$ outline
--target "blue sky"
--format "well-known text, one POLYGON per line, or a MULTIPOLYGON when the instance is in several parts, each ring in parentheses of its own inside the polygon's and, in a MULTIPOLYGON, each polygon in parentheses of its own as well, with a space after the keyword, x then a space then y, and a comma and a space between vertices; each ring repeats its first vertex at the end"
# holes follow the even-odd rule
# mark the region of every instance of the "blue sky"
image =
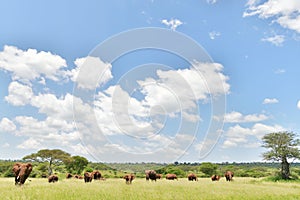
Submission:
POLYGON ((300 2, 292 0, 250 0, 246 1, 220 0, 169 0, 87 1, 83 2, 59 1, 12 1, 1 4, 0 23, 0 144, 1 148, 0 159, 17 159, 43 148, 60 148, 74 155, 82 155, 93 161, 113 162, 150 161, 160 162, 187 161, 237 162, 262 161, 261 153, 265 151, 261 146, 261 137, 270 132, 286 130, 300 133, 299 55, 300 49, 300 2), (134 49, 110 61, 106 55, 112 55, 133 44, 151 40, 158 41, 158 46, 170 41, 170 51, 158 48, 148 48, 134 49), (199 46, 199 52, 190 50, 189 42, 196 42, 199 46), (117 40, 127 32, 130 36, 130 40, 117 40), (195 60, 185 60, 184 54, 195 56, 195 60), (149 34, 149 29, 157 31, 157 35, 149 34), (173 49, 178 49, 182 54, 174 54, 173 49), (161 33, 167 33, 168 37, 159 37, 161 33), (171 39, 177 37, 186 43, 171 39), (137 34, 134 30, 143 30, 137 34))

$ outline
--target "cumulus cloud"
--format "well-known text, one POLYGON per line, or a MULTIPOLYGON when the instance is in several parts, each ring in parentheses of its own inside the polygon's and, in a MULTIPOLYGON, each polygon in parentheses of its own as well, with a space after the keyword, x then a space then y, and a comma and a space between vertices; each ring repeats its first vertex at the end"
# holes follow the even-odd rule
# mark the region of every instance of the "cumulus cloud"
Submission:
POLYGON ((261 3, 255 0, 249 0, 247 4, 248 7, 246 11, 244 12, 243 17, 258 15, 260 18, 265 19, 271 18, 272 19, 280 25, 285 28, 287 28, 295 31, 299 33, 300 33, 300 1, 290 0, 268 0, 261 3))
POLYGON ((298 109, 300 109, 300 99, 297 104, 298 109))
POLYGON ((282 126, 278 125, 274 125, 272 126, 260 123, 256 123, 251 127, 248 128, 244 127, 239 126, 241 125, 236 125, 232 127, 231 127, 225 132, 224 141, 222 147, 225 148, 229 148, 233 147, 242 146, 247 148, 257 147, 257 145, 261 139, 264 135, 273 132, 283 131, 285 130, 282 126))
POLYGON ((90 89, 92 90, 104 84, 113 78, 111 71, 112 67, 111 63, 106 63, 101 60, 97 57, 93 57, 89 56, 87 57, 81 58, 77 58, 75 61, 76 68, 68 72, 68 74, 73 82, 78 83, 77 87, 79 88, 86 89, 90 89))
POLYGON ((22 144, 17 145, 17 148, 20 149, 41 149, 45 147, 35 138, 30 138, 26 140, 21 143, 22 144))
POLYGON ((5 117, 1 119, 0 124, 0 132, 12 132, 16 130, 16 126, 13 121, 12 121, 9 119, 5 117))
MULTIPOLYGON (((263 121, 268 119, 268 116, 267 116, 263 114, 257 114, 243 115, 242 113, 234 111, 225 114, 224 118, 224 122, 227 123, 243 123, 258 122, 263 121)), ((217 116, 214 116, 214 119, 219 120, 223 119, 222 118, 217 116)))
POLYGON ((271 98, 273 99, 267 98, 265 98, 263 102, 263 104, 275 104, 279 102, 276 98, 271 98))
POLYGON ((6 45, 0 53, 0 69, 12 73, 13 80, 30 81, 41 79, 43 77, 54 81, 58 81, 66 76, 65 71, 62 69, 67 66, 65 61, 61 56, 55 55, 50 52, 38 51, 34 49, 22 50, 16 47, 12 46, 8 46, 6 45))
MULTIPOLYGON (((221 95, 229 94, 230 88, 228 78, 223 72, 223 66, 218 63, 203 63, 194 61, 193 65, 186 69, 158 70, 154 76, 145 77, 141 80, 136 80, 139 96, 133 97, 131 91, 127 91, 120 85, 111 85, 104 89, 97 91, 92 102, 88 102, 67 92, 58 95, 50 89, 41 91, 34 83, 39 83, 47 86, 47 78, 55 81, 63 78, 74 81, 78 88, 90 90, 108 83, 113 77, 111 64, 103 62, 98 58, 89 56, 85 58, 79 58, 74 61, 76 67, 72 70, 64 70, 64 64, 57 64, 55 70, 46 72, 27 61, 26 67, 33 76, 26 76, 15 68, 1 68, 10 72, 13 77, 21 77, 24 81, 14 80, 9 84, 8 94, 4 99, 14 106, 22 106, 26 109, 30 107, 38 112, 31 115, 17 115, 13 119, 3 118, 0 122, 0 129, 11 133, 25 140, 17 147, 21 149, 33 149, 65 146, 76 152, 83 152, 83 148, 87 147, 89 152, 94 151, 111 152, 112 148, 117 148, 116 152, 122 151, 133 152, 152 152, 160 148, 166 159, 171 152, 182 155, 185 149, 193 139, 192 135, 183 134, 179 128, 181 119, 192 125, 202 119, 197 108, 199 102, 208 103, 211 98, 216 98, 221 95), (174 134, 167 131, 169 126, 176 130, 174 134), (74 115, 76 119, 76 125, 74 121, 74 115), (84 145, 79 141, 84 141, 84 145), (181 143, 177 144, 178 139, 181 143)), ((15 58, 25 63, 28 56, 43 66, 43 59, 48 56, 49 60, 62 58, 48 53, 32 50, 23 51, 12 47, 11 51, 17 51, 15 58)), ((3 57, 1 64, 8 63, 3 57)), ((11 55, 7 49, 3 52, 11 55)))
POLYGON ((166 25, 167 26, 171 28, 171 30, 175 31, 177 27, 183 24, 184 23, 177 19, 172 19, 168 21, 167 19, 163 19, 162 21, 161 19, 161 23, 166 25))
POLYGON ((15 106, 22 106, 27 104, 31 102, 30 101, 33 95, 33 92, 31 87, 27 85, 22 84, 16 81, 14 81, 10 83, 8 89, 8 96, 5 97, 5 100, 11 104, 15 106))
POLYGON ((277 35, 270 37, 262 38, 261 41, 265 42, 269 42, 276 46, 281 46, 285 40, 285 39, 284 35, 277 35))

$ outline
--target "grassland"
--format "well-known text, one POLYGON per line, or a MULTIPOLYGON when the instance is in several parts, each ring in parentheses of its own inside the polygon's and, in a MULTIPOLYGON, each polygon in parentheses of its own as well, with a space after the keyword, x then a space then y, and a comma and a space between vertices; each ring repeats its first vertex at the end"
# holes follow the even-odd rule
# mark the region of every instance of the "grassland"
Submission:
POLYGON ((64 179, 56 183, 48 183, 46 179, 30 178, 31 182, 27 180, 24 186, 20 187, 14 185, 14 180, 11 178, 0 178, 0 193, 1 199, 22 200, 39 200, 48 199, 65 200, 72 199, 76 200, 109 199, 124 199, 128 200, 135 199, 166 199, 170 200, 177 199, 191 200, 202 199, 260 199, 278 199, 283 200, 294 199, 300 199, 300 183, 274 182, 265 182, 260 179, 248 178, 235 178, 233 182, 226 182, 224 178, 217 182, 213 182, 207 178, 202 178, 197 182, 190 182, 185 179, 181 179, 177 181, 158 180, 157 182, 146 182, 145 179, 135 179, 131 185, 126 185, 124 180, 120 179, 108 179, 105 181, 94 181, 91 183, 86 183, 82 180, 73 179, 69 180, 64 179))

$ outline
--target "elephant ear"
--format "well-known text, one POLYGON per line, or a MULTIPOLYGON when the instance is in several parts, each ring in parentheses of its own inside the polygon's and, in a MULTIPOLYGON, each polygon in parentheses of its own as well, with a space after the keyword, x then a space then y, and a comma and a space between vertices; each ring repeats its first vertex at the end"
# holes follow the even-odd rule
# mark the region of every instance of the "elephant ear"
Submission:
POLYGON ((26 166, 29 173, 32 171, 32 167, 33 168, 31 163, 27 163, 27 165, 26 166))
POLYGON ((17 175, 18 175, 21 169, 21 164, 19 163, 15 163, 12 169, 12 170, 16 176, 17 175))

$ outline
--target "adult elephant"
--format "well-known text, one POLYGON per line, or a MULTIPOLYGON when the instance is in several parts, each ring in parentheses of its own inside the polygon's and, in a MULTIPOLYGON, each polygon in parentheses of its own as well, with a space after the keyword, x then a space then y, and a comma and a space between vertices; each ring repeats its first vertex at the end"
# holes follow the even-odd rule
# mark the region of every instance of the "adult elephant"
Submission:
POLYGON ((176 180, 174 179, 178 180, 177 175, 175 174, 167 174, 166 177, 167 180, 176 180))
POLYGON ((131 184, 132 182, 135 178, 136 177, 132 174, 127 174, 123 177, 126 181, 126 184, 131 184))
POLYGON ((196 175, 192 173, 187 176, 187 177, 189 181, 198 181, 198 179, 196 175))
POLYGON ((226 179, 226 181, 232 181, 232 179, 234 175, 234 173, 230 171, 226 171, 224 175, 226 179))
POLYGON ((88 172, 85 172, 84 175, 84 181, 85 183, 90 182, 92 182, 93 176, 92 177, 92 173, 88 172))
POLYGON ((100 180, 101 178, 101 174, 98 170, 94 170, 92 173, 92 178, 96 180, 100 180))
POLYGON ((32 170, 32 164, 30 163, 15 163, 13 166, 12 170, 15 176, 15 185, 20 184, 18 185, 23 185, 30 174, 32 170))
POLYGON ((56 175, 50 175, 48 178, 48 182, 51 183, 51 182, 54 183, 58 181, 58 176, 56 175))
POLYGON ((157 178, 156 173, 156 171, 154 170, 146 170, 145 172, 146 176, 146 180, 150 180, 149 179, 153 181, 154 180, 155 182, 157 178))
POLYGON ((212 181, 219 181, 221 177, 222 176, 217 175, 213 175, 211 178, 212 181))

